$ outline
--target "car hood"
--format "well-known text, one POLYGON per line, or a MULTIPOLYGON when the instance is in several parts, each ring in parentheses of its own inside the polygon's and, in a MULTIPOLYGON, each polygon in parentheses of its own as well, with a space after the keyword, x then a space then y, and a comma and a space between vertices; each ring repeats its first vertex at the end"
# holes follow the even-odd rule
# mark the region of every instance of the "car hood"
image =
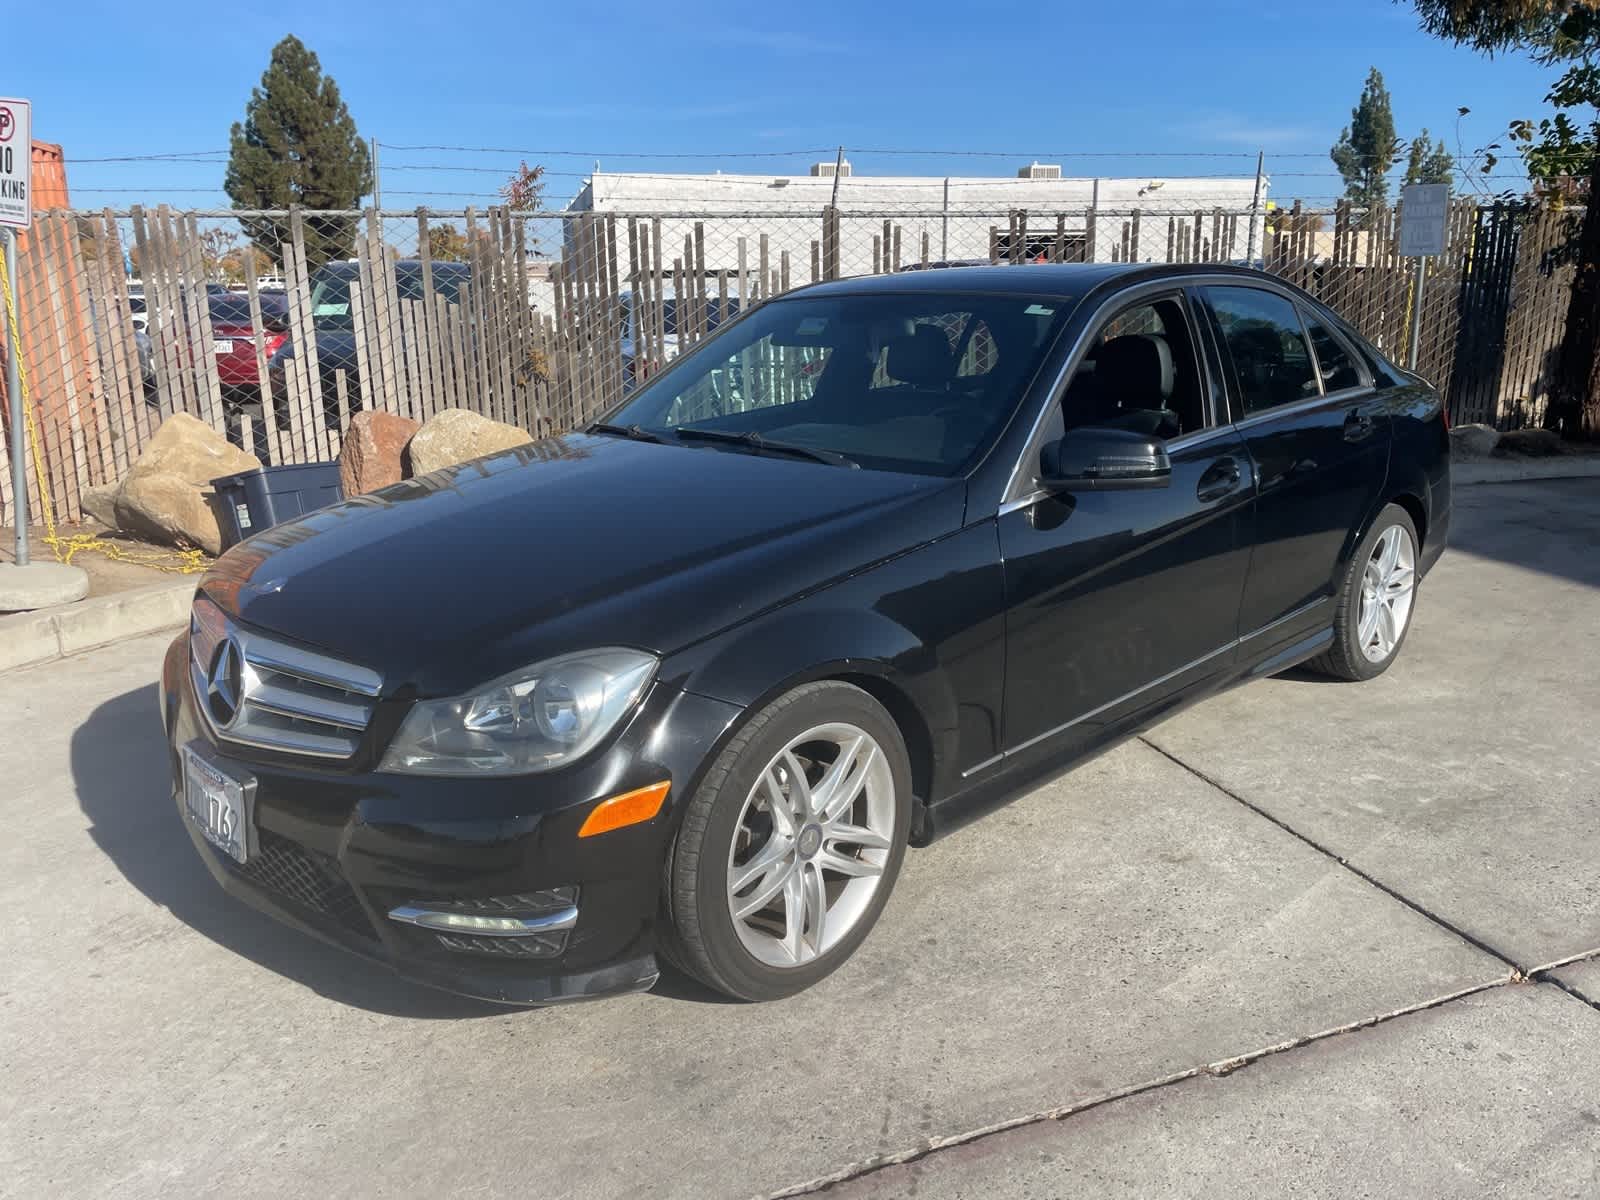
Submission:
POLYGON ((551 439, 433 473, 278 525, 226 552, 203 581, 200 589, 240 621, 382 672, 387 694, 450 695, 550 655, 604 645, 636 646, 667 655, 776 605, 957 529, 964 517, 965 487, 961 480, 843 468, 728 449, 657 444, 575 434, 551 439))

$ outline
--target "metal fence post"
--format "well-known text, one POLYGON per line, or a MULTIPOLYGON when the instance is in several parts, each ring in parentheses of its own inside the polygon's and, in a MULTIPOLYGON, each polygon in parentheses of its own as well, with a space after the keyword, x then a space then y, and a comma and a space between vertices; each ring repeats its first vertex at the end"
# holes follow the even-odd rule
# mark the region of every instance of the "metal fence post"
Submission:
POLYGON ((1255 177, 1254 192, 1247 231, 1247 247, 1245 266, 1250 267, 1254 265, 1256 238, 1256 224, 1260 208, 1263 179, 1264 151, 1259 151, 1255 177))
POLYGON ((1416 273, 1413 297, 1407 366, 1410 371, 1417 370, 1420 348, 1423 301, 1427 259, 1425 256, 1418 256, 1416 264, 1416 273))
POLYGON ((13 488, 13 518, 15 529, 15 564, 26 567, 29 563, 26 469, 27 441, 21 392, 19 350, 22 342, 16 311, 21 306, 17 300, 17 240, 13 230, 6 227, 3 231, 6 263, 6 288, 13 305, 4 313, 6 338, 6 383, 10 424, 10 447, 13 488))

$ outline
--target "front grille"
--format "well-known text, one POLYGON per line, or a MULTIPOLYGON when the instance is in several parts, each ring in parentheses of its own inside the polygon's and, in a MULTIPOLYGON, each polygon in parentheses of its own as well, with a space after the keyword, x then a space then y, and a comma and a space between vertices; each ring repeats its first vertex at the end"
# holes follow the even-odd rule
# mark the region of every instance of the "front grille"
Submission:
POLYGON ((333 859, 265 830, 258 831, 258 852, 236 870, 243 877, 301 907, 332 918, 353 932, 371 940, 375 936, 355 892, 344 879, 333 859))
POLYGON ((230 621, 215 605, 198 597, 192 610, 190 633, 190 669, 199 708, 220 740, 318 758, 348 759, 356 752, 372 717, 383 680, 376 672, 278 640, 230 621))

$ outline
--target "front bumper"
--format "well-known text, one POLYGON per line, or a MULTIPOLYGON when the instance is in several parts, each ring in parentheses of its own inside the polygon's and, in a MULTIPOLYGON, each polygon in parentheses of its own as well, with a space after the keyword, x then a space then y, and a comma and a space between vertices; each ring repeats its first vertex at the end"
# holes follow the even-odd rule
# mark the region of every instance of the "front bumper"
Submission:
POLYGON ((572 768, 541 776, 491 780, 412 777, 371 771, 374 755, 358 755, 354 769, 311 764, 218 741, 199 713, 188 673, 186 634, 172 643, 163 666, 161 697, 180 815, 209 871, 227 891, 271 916, 433 987, 510 1004, 542 1004, 645 989, 657 978, 654 935, 663 858, 681 808, 710 752, 738 714, 736 707, 657 684, 610 746, 572 768), (576 888, 577 919, 557 937, 521 940, 454 936, 388 915, 398 908, 443 908, 559 890, 565 903, 576 888), (190 745, 228 775, 253 780, 253 854, 243 866, 206 840, 183 806, 180 749, 190 745), (673 782, 665 806, 651 821, 580 840, 576 832, 597 801, 663 780, 673 782))

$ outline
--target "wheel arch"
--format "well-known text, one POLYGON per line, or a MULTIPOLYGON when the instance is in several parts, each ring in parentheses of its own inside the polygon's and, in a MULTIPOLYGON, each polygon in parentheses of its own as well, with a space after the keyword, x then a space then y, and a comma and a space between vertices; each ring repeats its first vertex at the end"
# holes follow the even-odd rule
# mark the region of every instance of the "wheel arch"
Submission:
POLYGON ((886 709, 904 740, 912 770, 914 837, 922 827, 922 812, 939 788, 939 767, 953 753, 957 721, 955 695, 931 653, 909 629, 872 610, 829 609, 783 611, 739 631, 737 636, 715 639, 668 662, 664 675, 686 690, 738 705, 744 710, 735 728, 775 699, 807 683, 834 679, 861 688, 886 709))
POLYGON ((1416 531, 1419 551, 1426 542, 1427 536, 1428 516, 1426 508, 1421 498, 1414 491, 1404 490, 1396 493, 1388 498, 1386 504, 1394 504, 1405 510, 1412 521, 1416 531))

